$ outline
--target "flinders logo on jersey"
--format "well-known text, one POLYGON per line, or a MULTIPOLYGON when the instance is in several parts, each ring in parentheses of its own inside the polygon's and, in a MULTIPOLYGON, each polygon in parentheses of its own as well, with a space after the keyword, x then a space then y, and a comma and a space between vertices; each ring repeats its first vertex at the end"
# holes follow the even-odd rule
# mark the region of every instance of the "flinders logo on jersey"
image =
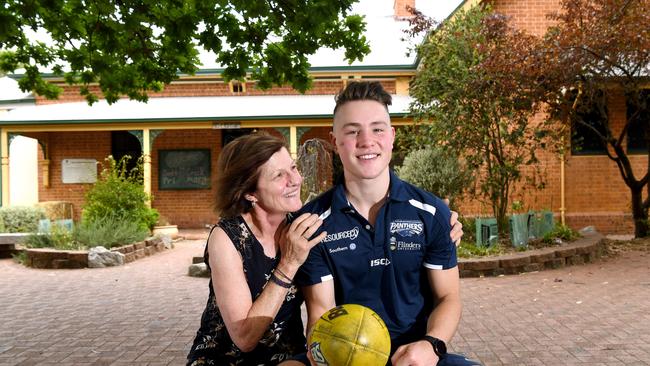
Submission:
POLYGON ((416 235, 420 235, 423 231, 423 222, 416 220, 397 220, 390 223, 390 234, 395 234, 396 233, 403 237, 408 237, 416 235))
POLYGON ((324 242, 328 242, 335 241, 343 239, 348 239, 352 240, 356 239, 359 233, 359 229, 358 227, 354 227, 353 229, 346 231, 330 234, 327 235, 323 241, 324 242))

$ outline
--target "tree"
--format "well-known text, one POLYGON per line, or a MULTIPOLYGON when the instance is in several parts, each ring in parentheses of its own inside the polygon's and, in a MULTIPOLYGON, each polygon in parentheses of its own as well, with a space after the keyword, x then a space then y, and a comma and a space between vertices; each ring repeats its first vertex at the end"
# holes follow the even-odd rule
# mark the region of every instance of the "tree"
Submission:
POLYGON ((410 151, 405 157, 402 165, 395 169, 398 175, 403 179, 442 198, 447 198, 449 201, 449 206, 455 209, 455 204, 470 184, 471 174, 459 161, 457 157, 451 156, 440 148, 433 146, 423 149, 410 151))
MULTIPOLYGON (((615 162, 625 183, 630 189, 632 210, 636 237, 649 236, 648 211, 650 204, 650 195, 643 200, 643 189, 650 193, 650 159, 645 171, 635 173, 626 145, 626 137, 630 131, 634 137, 642 138, 646 152, 650 158, 650 94, 647 89, 650 76, 650 0, 562 0, 560 11, 550 17, 558 23, 548 30, 542 42, 516 56, 531 60, 530 69, 523 71, 513 64, 513 73, 529 75, 529 87, 525 98, 532 102, 546 102, 549 119, 561 122, 565 128, 582 126, 596 136, 605 148, 608 158, 615 162), (625 98, 628 108, 625 120, 620 124, 609 119, 608 104, 621 96, 625 98), (603 124, 597 125, 584 117, 587 112, 598 115, 603 124)), ((498 68, 496 59, 485 65, 493 69, 498 68)))
MULTIPOLYGON (((522 79, 508 72, 509 65, 515 62, 530 64, 528 60, 512 59, 513 54, 523 53, 536 42, 535 38, 510 28, 505 17, 492 13, 489 8, 480 6, 465 12, 461 11, 453 18, 430 32, 426 40, 417 49, 421 62, 418 72, 411 83, 410 93, 414 100, 410 111, 419 123, 399 134, 400 144, 410 149, 435 145, 459 155, 476 174, 477 186, 471 194, 476 198, 490 205, 502 235, 507 233, 507 208, 515 184, 525 178, 533 187, 541 187, 543 183, 537 164, 536 151, 551 141, 552 128, 544 124, 534 125, 529 120, 541 107, 521 97, 528 79, 522 79), (488 59, 502 62, 502 69, 485 69, 482 64, 488 59), (533 174, 523 175, 521 171, 523 166, 531 166, 533 174)), ((416 19, 416 28, 427 23, 416 19)))
POLYGON ((36 0, 32 1, 8 0, 0 8, 0 48, 11 52, 0 54, 0 71, 13 72, 22 64, 26 73, 19 81, 20 89, 55 99, 60 93, 60 88, 45 81, 41 75, 41 68, 46 67, 70 85, 80 85, 81 92, 91 104, 99 99, 89 89, 90 84, 97 83, 107 101, 112 104, 123 94, 134 100, 147 101, 147 90, 160 91, 163 86, 178 78, 178 73, 194 74, 198 67, 198 46, 216 54, 215 61, 225 67, 223 75, 226 80, 245 78, 248 71, 261 88, 287 84, 302 92, 310 87, 308 55, 315 53, 320 47, 344 48, 346 57, 351 63, 369 53, 369 47, 363 33, 365 24, 359 15, 347 15, 354 0, 329 1, 285 0, 262 1, 216 0, 188 1, 166 0, 98 0, 90 2, 79 0, 36 0), (47 32, 51 42, 38 41, 33 33, 47 32))

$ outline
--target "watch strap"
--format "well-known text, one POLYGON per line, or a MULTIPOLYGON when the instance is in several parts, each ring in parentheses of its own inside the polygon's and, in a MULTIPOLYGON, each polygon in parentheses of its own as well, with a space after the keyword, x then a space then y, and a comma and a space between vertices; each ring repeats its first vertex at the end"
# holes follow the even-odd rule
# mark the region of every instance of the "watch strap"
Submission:
POLYGON ((427 335, 425 335, 423 339, 430 343, 433 349, 435 354, 439 357, 441 357, 447 353, 447 350, 445 342, 440 339, 427 335))

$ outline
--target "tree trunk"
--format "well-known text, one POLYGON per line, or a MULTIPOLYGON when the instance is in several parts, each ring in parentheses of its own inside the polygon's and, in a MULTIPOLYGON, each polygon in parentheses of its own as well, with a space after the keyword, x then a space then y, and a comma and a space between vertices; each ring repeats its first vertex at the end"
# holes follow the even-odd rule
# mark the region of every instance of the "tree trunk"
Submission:
POLYGON ((643 207, 642 187, 640 188, 631 188, 632 210, 634 222, 635 230, 635 237, 639 238, 648 236, 649 232, 648 217, 648 210, 643 207))

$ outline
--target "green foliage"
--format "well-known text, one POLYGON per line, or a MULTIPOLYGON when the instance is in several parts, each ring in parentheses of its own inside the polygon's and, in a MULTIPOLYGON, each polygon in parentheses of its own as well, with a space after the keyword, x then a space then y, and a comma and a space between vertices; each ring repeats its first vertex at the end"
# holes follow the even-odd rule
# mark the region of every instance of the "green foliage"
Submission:
POLYGON ((460 196, 468 186, 471 179, 470 173, 459 163, 458 158, 441 149, 433 147, 422 149, 409 152, 406 156, 401 167, 396 167, 396 171, 401 178, 442 198, 448 198, 452 208, 455 199, 460 196))
POLYGON ((542 242, 546 244, 554 244, 554 240, 557 238, 561 239, 567 242, 573 241, 582 236, 576 231, 565 225, 557 224, 552 231, 546 233, 542 239, 542 242))
POLYGON ((476 241, 476 219, 474 218, 459 217, 459 220, 463 226, 463 233, 462 242, 475 243, 476 241))
POLYGON ((303 93, 311 84, 308 57, 322 47, 343 48, 348 62, 362 59, 370 50, 363 34, 365 24, 361 16, 347 14, 355 0, 303 2, 299 3, 255 0, 247 1, 226 0, 131 2, 100 0, 89 3, 77 0, 31 1, 8 0, 0 9, 0 49, 11 51, 0 55, 0 71, 13 72, 21 65, 26 71, 19 84, 23 91, 33 91, 48 98, 57 98, 62 89, 42 79, 40 67, 47 67, 69 84, 81 85, 81 94, 92 104, 98 98, 88 87, 96 82, 109 103, 114 103, 122 94, 139 101, 147 101, 147 91, 158 91, 182 74, 194 74, 200 65, 198 47, 210 52, 216 63, 225 67, 223 75, 226 80, 243 78, 250 72, 250 79, 257 81, 260 88, 289 84, 303 93), (33 39, 26 34, 27 29, 46 31, 51 41, 45 43, 33 39))
POLYGON ((149 199, 143 188, 141 162, 129 173, 126 168, 129 157, 125 156, 118 163, 109 155, 98 180, 90 190, 86 193, 85 202, 82 213, 82 223, 87 224, 97 221, 101 222, 107 218, 113 218, 118 221, 129 221, 135 223, 141 228, 151 230, 158 220, 159 214, 156 210, 148 207, 146 203, 149 199))
POLYGON ((463 239, 461 243, 457 249, 457 256, 461 258, 484 257, 482 256, 499 255, 505 253, 506 251, 501 244, 499 244, 488 246, 476 246, 475 242, 467 242, 463 239))
POLYGON ((12 258, 16 263, 24 265, 27 263, 27 255, 25 251, 21 251, 15 254, 12 254, 12 258))
POLYGON ((73 241, 72 233, 66 229, 58 225, 53 225, 48 233, 34 233, 25 238, 22 244, 28 248, 52 248, 60 250, 76 250, 83 249, 83 247, 73 241))
POLYGON ((140 226, 136 222, 107 216, 96 220, 82 223, 76 226, 73 235, 74 241, 80 245, 87 248, 97 246, 102 246, 108 249, 117 246, 125 245, 144 240, 149 235, 149 231, 140 226))
POLYGON ((38 228, 38 224, 39 220, 45 218, 45 213, 42 208, 27 206, 9 206, 0 208, 0 219, 1 225, 6 232, 25 233, 36 232, 38 228))
POLYGON ((422 61, 417 73, 411 84, 410 93, 414 100, 410 110, 419 123, 399 131, 397 144, 400 151, 429 146, 438 146, 459 155, 477 178, 475 188, 469 191, 472 197, 491 206, 497 221, 501 238, 507 236, 507 216, 508 203, 514 186, 524 178, 521 172, 523 165, 531 167, 526 183, 538 189, 542 184, 536 152, 542 149, 545 143, 549 143, 548 132, 543 125, 531 125, 529 119, 539 110, 540 106, 522 101, 520 96, 526 92, 517 75, 504 70, 491 71, 481 67, 488 60, 497 59, 505 65, 512 61, 509 56, 512 49, 526 48, 531 37, 516 32, 505 23, 504 18, 493 14, 488 7, 478 6, 466 12, 460 10, 455 17, 434 31, 418 49, 422 61))

